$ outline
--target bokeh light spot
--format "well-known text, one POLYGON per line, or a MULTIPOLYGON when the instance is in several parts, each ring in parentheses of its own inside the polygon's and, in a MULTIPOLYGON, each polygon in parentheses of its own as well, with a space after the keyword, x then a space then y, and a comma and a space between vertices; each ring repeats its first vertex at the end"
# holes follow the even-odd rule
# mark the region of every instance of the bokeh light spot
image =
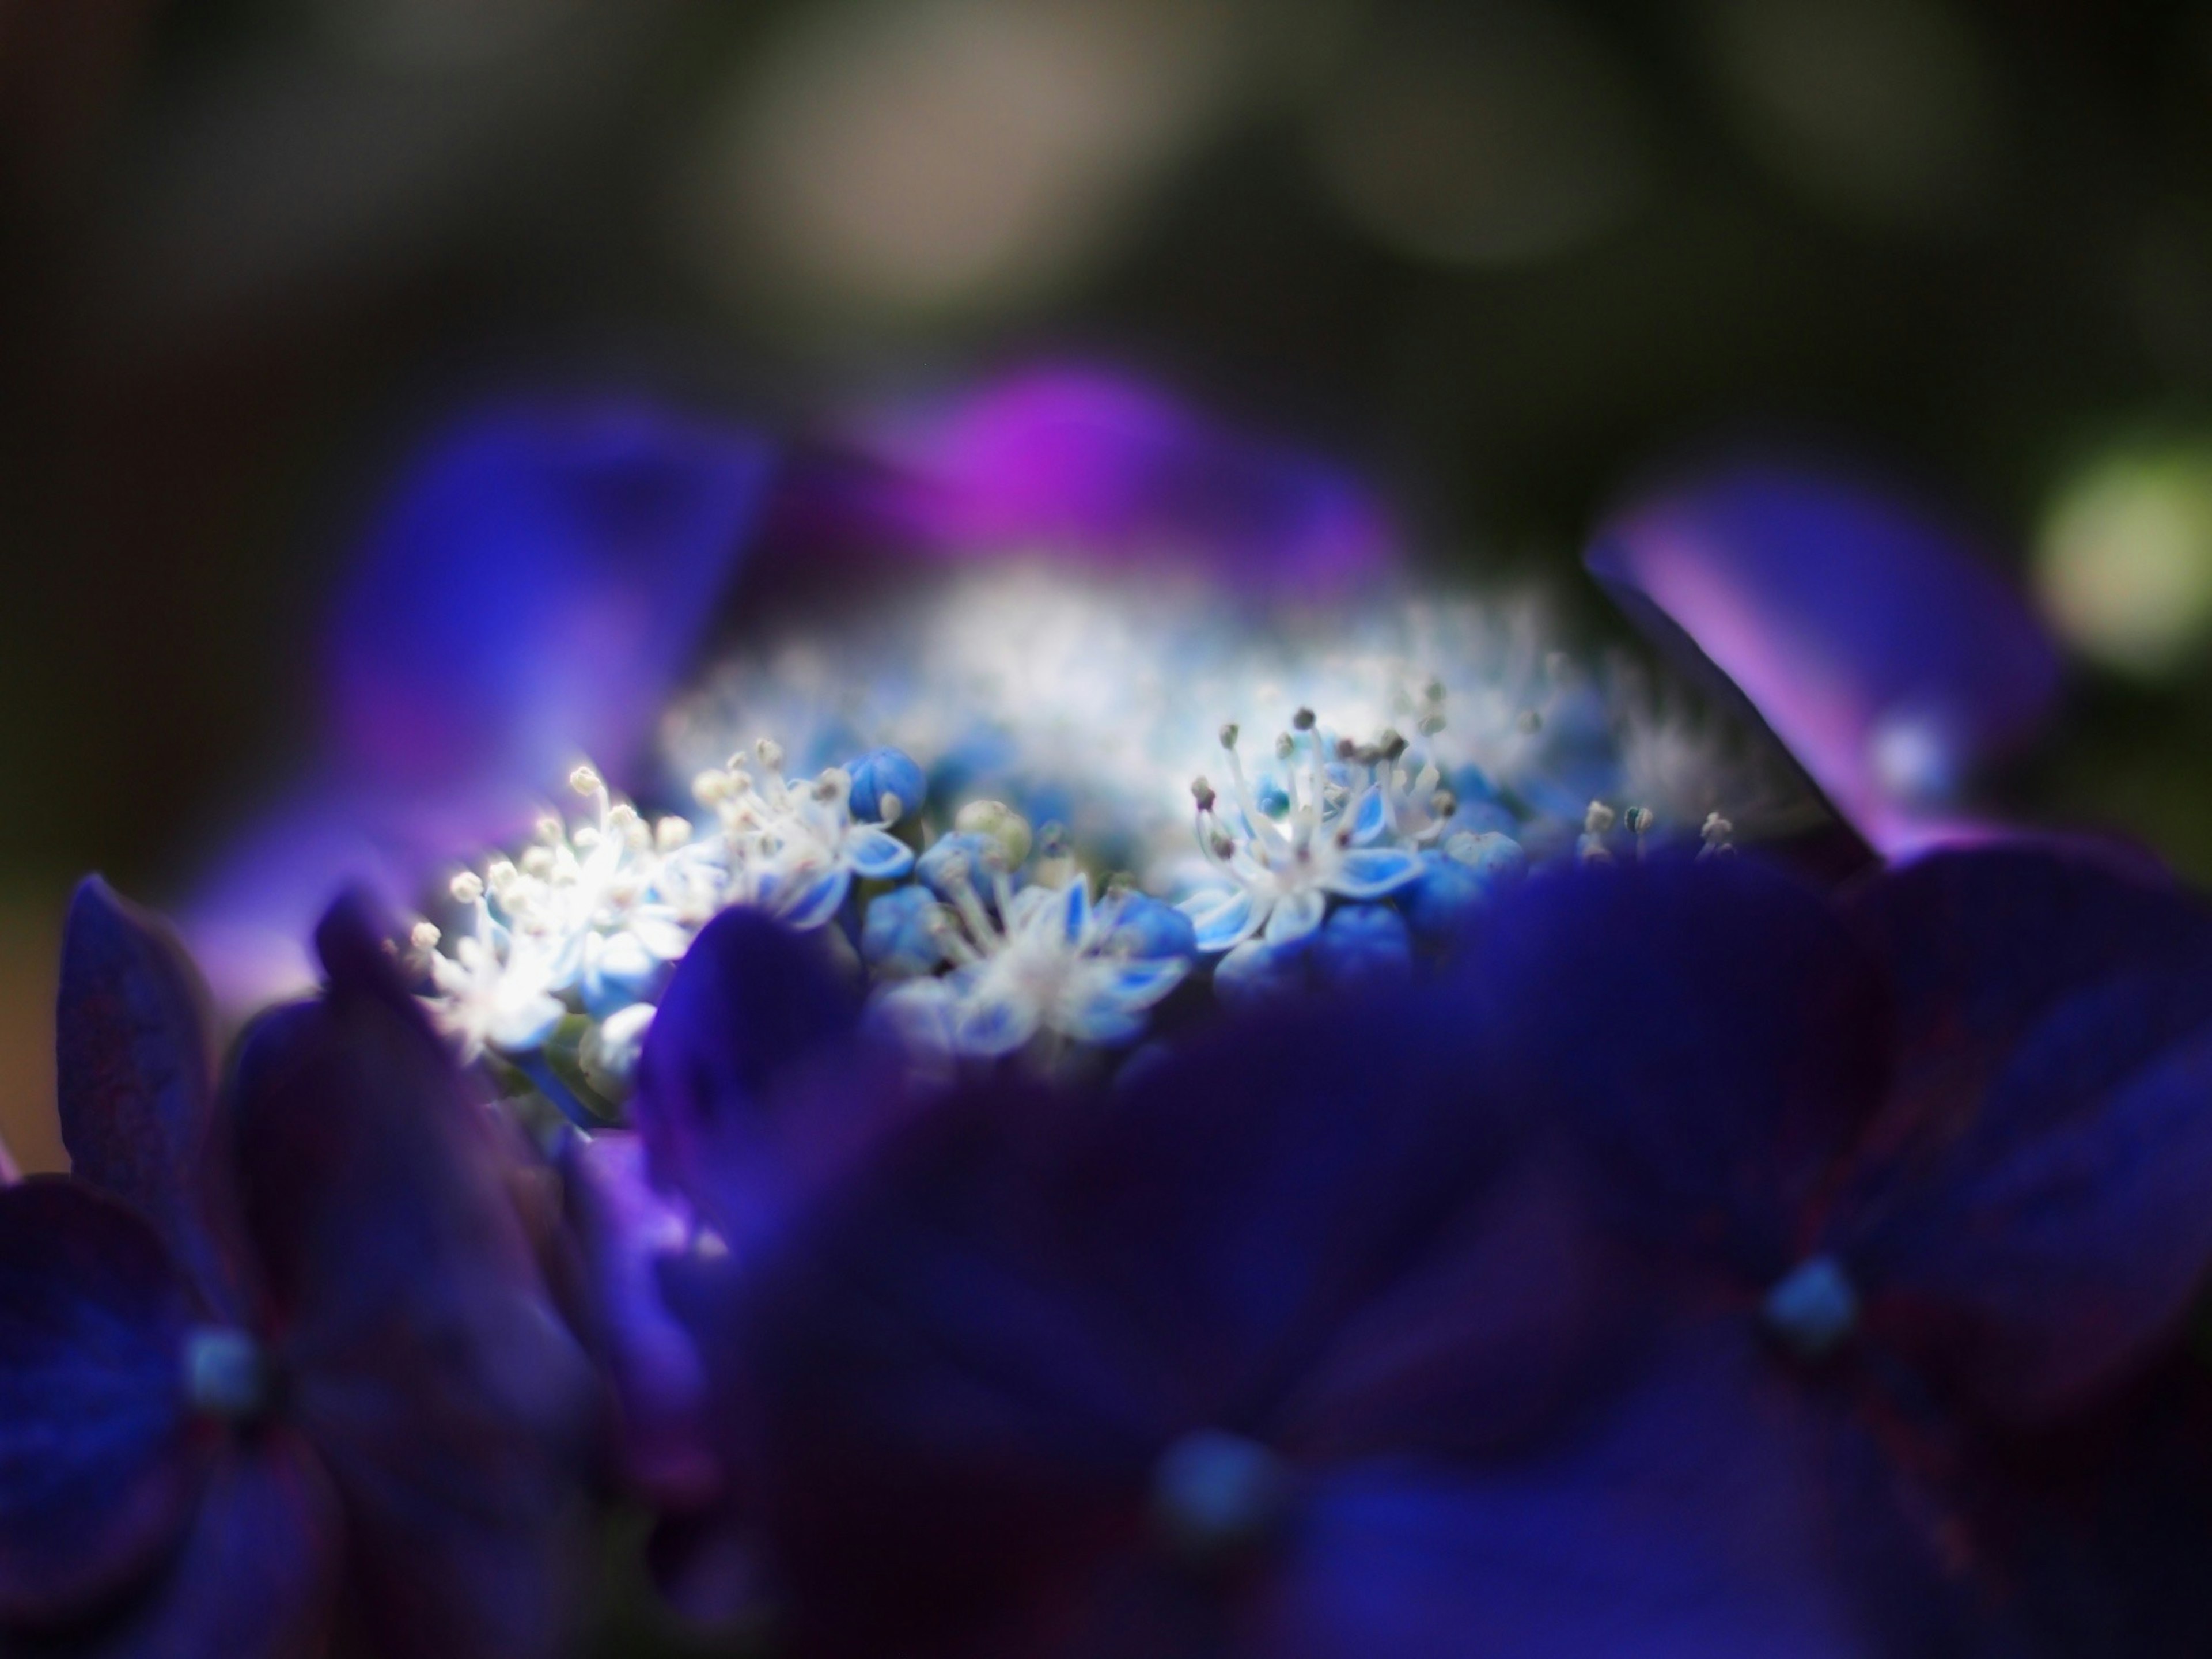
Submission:
POLYGON ((2053 625, 2072 646, 2093 659, 2124 672, 2151 678, 2167 676, 2191 662, 2212 632, 2212 435, 2123 445, 2094 459, 2064 486, 2045 520, 2036 553, 2036 585, 2053 625))
POLYGON ((1052 291, 1110 246, 1154 177, 1203 129, 1226 84, 1230 55, 1223 6, 1206 0, 927 0, 915 4, 848 3, 802 11, 729 89, 683 190, 678 228, 694 258, 719 285, 841 321, 990 309, 1052 291))

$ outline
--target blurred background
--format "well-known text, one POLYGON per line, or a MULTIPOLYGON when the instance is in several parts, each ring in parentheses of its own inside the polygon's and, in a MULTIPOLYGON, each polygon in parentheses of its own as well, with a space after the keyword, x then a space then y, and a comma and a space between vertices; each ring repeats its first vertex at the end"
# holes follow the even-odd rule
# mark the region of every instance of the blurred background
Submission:
POLYGON ((422 416, 488 382, 640 379, 771 422, 841 395, 1055 349, 1148 368, 1235 417, 1341 453, 1378 478, 1438 562, 1572 574, 1581 538, 1613 495, 1685 445, 1777 432, 1886 465, 1989 530, 2080 658, 2066 727, 2011 787, 2025 811, 2126 829, 2205 877, 2212 869, 2212 3, 2058 0, 0 0, 0 769, 15 805, 0 817, 0 1126, 30 1164, 47 1164, 51 963, 68 885, 88 867, 161 900, 302 747, 314 623, 358 507, 422 416))

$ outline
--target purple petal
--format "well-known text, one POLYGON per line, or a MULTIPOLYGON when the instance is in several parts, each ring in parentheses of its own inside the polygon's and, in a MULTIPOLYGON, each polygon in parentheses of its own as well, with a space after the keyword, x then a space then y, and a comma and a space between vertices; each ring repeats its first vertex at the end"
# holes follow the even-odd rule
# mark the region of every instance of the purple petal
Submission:
POLYGON ((356 570, 337 606, 330 659, 336 727, 351 765, 392 789, 447 789, 495 775, 523 788, 544 786, 580 750, 618 772, 636 757, 740 556, 769 476, 771 452, 753 434, 677 415, 641 401, 518 403, 483 409, 448 426, 425 447, 368 533, 356 570))
POLYGON ((775 1225, 782 1212, 866 1147, 909 1103, 880 1056, 859 1037, 860 994, 815 936, 801 934, 758 910, 735 908, 708 924, 672 976, 641 1057, 631 1108, 656 1181, 682 1194, 737 1251, 775 1225))
POLYGON ((689 1249, 696 1225, 686 1206, 666 1198, 647 1182, 644 1146, 635 1135, 611 1132, 574 1144, 563 1161, 564 1186, 591 1283, 593 1322, 603 1364, 609 1375, 620 1413, 618 1461, 624 1480, 662 1508, 686 1508, 713 1497, 720 1480, 705 1429, 706 1393, 702 1367, 690 1338, 662 1304, 656 1261, 689 1249))
POLYGON ((1741 691, 1848 820, 1882 851, 1917 849, 1938 836, 1948 806, 1978 770, 2034 734, 2056 702, 2060 658, 2023 599, 1955 532, 1887 495, 1843 477, 1802 467, 1745 465, 1702 476, 1639 503, 1601 531, 1589 555, 1589 568, 1640 617, 1702 655, 1741 691))
POLYGON ((1595 1161, 1612 1212, 1631 1237, 1661 1252, 1716 1251, 1750 1282, 1766 1285, 1794 1263, 1808 1206, 1881 1103, 1888 1034, 1882 988, 1872 964, 1818 897, 1748 858, 1618 866, 1589 864, 1535 878, 1499 903, 1474 954, 1469 979, 1493 1043, 1493 1083, 1571 1130, 1595 1161))
POLYGON ((282 1431, 266 1433, 216 1465, 188 1536, 156 1588, 118 1618, 92 1630, 57 1634, 51 1648, 33 1639, 19 1650, 26 1659, 303 1659, 324 1650, 338 1588, 343 1526, 326 1477, 297 1436, 282 1431))
POLYGON ((0 1191, 0 1620, 56 1619, 124 1590, 180 1537, 206 1480, 210 1443, 193 1432, 180 1358, 186 1332, 199 1316, 192 1295, 154 1232, 132 1212, 72 1181, 36 1180, 0 1191))
POLYGON ((1840 1244, 1868 1301, 1866 1323, 2009 1419, 2044 1419, 2112 1384, 2173 1336, 2212 1256, 2212 1222, 2201 1195, 2212 1187, 2212 1119, 2202 1109, 2212 1084, 2212 916, 2175 886, 2130 876, 2097 860, 2041 848, 2012 848, 1937 856, 1875 884, 1855 898, 1853 921, 1892 967, 1899 991, 1901 1069, 1891 1121, 1838 1223, 1840 1244))
POLYGON ((230 1218, 228 1169, 210 1144, 215 1124, 213 1066, 204 1021, 204 993, 193 966, 163 925, 121 899, 95 877, 79 886, 66 926, 58 1004, 58 1085, 62 1131, 76 1176, 131 1206, 149 1220, 210 1304, 235 1316, 238 1300, 230 1261, 236 1244, 212 1230, 230 1218))
POLYGON ((1106 370, 1049 366, 1024 369, 948 403, 880 422, 861 442, 887 470, 873 491, 848 501, 843 510, 894 538, 954 558, 1003 553, 1054 556, 1109 567, 1176 564, 1285 589, 1338 589, 1388 568, 1397 554, 1394 532, 1376 503, 1346 474, 1318 459, 1223 428, 1139 381, 1106 370))
POLYGON ((256 1027, 238 1066, 239 1141, 246 1211, 264 1262, 293 1382, 290 1413, 327 1464, 349 1512, 352 1566, 366 1609, 386 1647, 413 1654, 545 1654, 557 1650, 575 1587, 582 1474, 599 1401, 582 1353, 553 1313, 509 1186, 526 1168, 507 1124, 469 1097, 449 1055, 396 978, 375 926, 358 907, 340 906, 317 936, 331 982, 324 1000, 272 1014, 256 1027))

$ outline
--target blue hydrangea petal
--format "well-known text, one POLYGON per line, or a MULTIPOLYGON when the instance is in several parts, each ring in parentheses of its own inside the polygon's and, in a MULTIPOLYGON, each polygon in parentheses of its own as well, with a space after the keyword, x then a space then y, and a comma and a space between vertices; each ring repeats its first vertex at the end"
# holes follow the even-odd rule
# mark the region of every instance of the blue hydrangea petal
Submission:
POLYGON ((1079 873, 1064 891, 1060 904, 1060 923, 1063 938, 1072 944, 1082 939, 1091 925, 1092 907, 1088 875, 1079 873))
POLYGON ((1281 947, 1294 945, 1313 933, 1321 925, 1327 909, 1327 896, 1320 890, 1309 888, 1281 895, 1271 908, 1261 935, 1270 946, 1281 947))
POLYGON ((238 1316, 235 1228, 226 1166, 219 1158, 213 1060, 204 1024, 204 992, 195 969, 165 926, 124 901, 96 877, 83 883, 74 897, 65 932, 58 1010, 58 1093, 63 1136, 75 1175, 147 1217, 211 1307, 238 1316))
POLYGON ((908 845, 886 831, 865 824, 856 824, 846 831, 842 847, 854 873, 865 879, 884 881, 895 879, 907 873, 915 865, 915 854, 908 845))
POLYGON ((1379 787, 1371 787, 1361 795, 1353 810, 1350 827, 1351 840, 1354 846, 1367 846, 1386 832, 1389 827, 1387 804, 1379 787))
POLYGON ((1191 918, 1179 908, 1140 892, 1123 892, 1113 900, 1109 939, 1111 948, 1130 957, 1143 958, 1195 956, 1200 949, 1191 918))
POLYGON ((1422 875, 1400 892, 1398 901, 1414 934, 1425 944, 1442 944, 1456 937, 1490 901, 1491 887, 1471 866, 1439 852, 1431 851, 1422 854, 1422 875))
POLYGON ((1224 891, 1202 893, 1185 901, 1181 908, 1192 922, 1197 951, 1208 954, 1226 951, 1249 938, 1256 927, 1255 899, 1247 890, 1235 889, 1224 891))
POLYGON ((1571 1131, 1587 1149, 1620 1228, 1650 1247, 1728 1263, 1762 1291, 1793 1267, 1808 1208, 1880 1109, 1889 1076, 1887 999, 1878 971, 1820 896, 1749 859, 1554 868, 1499 900, 1463 971, 1468 1015, 1490 1033, 1494 1083, 1571 1131))
POLYGON ((952 1018, 953 1045, 957 1052, 980 1058, 994 1058, 1011 1054, 1024 1047, 1040 1029, 1039 1011, 1030 998, 988 990, 971 990, 959 997, 952 1018))
POLYGON ((915 884, 880 894, 869 902, 863 922, 860 947, 864 960, 878 973, 905 978, 931 972, 946 959, 939 929, 939 902, 927 889, 915 884))
POLYGON ((1144 1031, 1151 1009, 1188 975, 1188 961, 1172 957, 1152 961, 1093 965, 1084 975, 1081 991, 1060 1021, 1068 1035, 1081 1041, 1114 1046, 1133 1040, 1144 1031))
POLYGON ((1380 898, 1418 879, 1422 869, 1419 854, 1408 849, 1391 848, 1357 848, 1344 854, 1340 871, 1329 884, 1331 890, 1345 897, 1364 901, 1380 898))
POLYGON ((775 915, 787 925, 804 933, 825 926, 837 913, 849 890, 852 872, 840 864, 827 868, 794 872, 778 886, 770 906, 775 915))
POLYGON ((1480 1651, 1635 1659, 1663 1652, 1753 1659, 1785 1653, 1811 1659, 1856 1659, 1869 1651, 1860 1583, 1835 1545, 1836 1531, 1868 1524, 1856 1508, 1838 1517, 1822 1476, 1830 1431, 1815 1413, 1786 1397, 1765 1359, 1740 1339, 1670 1358, 1586 1425, 1504 1468, 1388 1457, 1323 1468, 1282 1560, 1273 1563, 1255 1650, 1318 1658, 1358 1655, 1395 1659, 1468 1651, 1467 1632, 1481 1632, 1480 1651))
POLYGON ((996 844, 989 837, 975 832, 957 832, 941 836, 921 854, 915 866, 918 878, 939 897, 951 902, 963 881, 975 892, 987 897, 993 891, 988 861, 996 851, 996 844))
POLYGON ((1411 978, 1413 969, 1412 939, 1406 921, 1396 911, 1380 904, 1346 904, 1332 914, 1314 942, 1312 956, 1325 983, 1338 988, 1401 982, 1411 978))
POLYGON ((880 746, 847 763, 845 769, 853 781, 848 804, 855 823, 872 824, 881 822, 885 797, 896 797, 902 818, 913 817, 923 805, 927 789, 925 776, 919 764, 902 750, 880 746))
POLYGON ((158 1237, 135 1212, 75 1182, 33 1181, 0 1191, 0 1620, 56 1619, 88 1611, 100 1597, 118 1595, 179 1540, 208 1475, 208 1441, 192 1433, 180 1358, 187 1330, 204 1316, 158 1237))
POLYGON ((1249 939, 1224 955, 1215 965, 1212 981, 1214 993, 1225 1006, 1234 1009, 1252 1009, 1307 988, 1307 950, 1310 934, 1285 945, 1277 945, 1258 938, 1249 939))

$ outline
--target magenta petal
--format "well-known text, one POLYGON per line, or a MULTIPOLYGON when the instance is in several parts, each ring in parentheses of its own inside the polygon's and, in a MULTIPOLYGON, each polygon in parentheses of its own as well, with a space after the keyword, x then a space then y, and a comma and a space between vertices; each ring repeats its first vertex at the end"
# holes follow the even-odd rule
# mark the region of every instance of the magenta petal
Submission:
POLYGON ((957 557, 1015 551, 1109 566, 1176 564, 1282 588, 1338 588, 1388 568, 1397 551, 1392 530, 1376 501, 1346 475, 1317 459, 1222 428, 1139 381, 1110 372, 1073 367, 1036 367, 1008 376, 955 402, 881 423, 867 441, 891 471, 879 506, 887 520, 923 546, 957 557))
POLYGON ((0 1620, 56 1620, 122 1591, 179 1539, 206 1479, 208 1442, 194 1435, 184 1389, 182 1346, 198 1316, 192 1296, 154 1232, 134 1212, 74 1182, 40 1179, 0 1191, 0 1620))
POLYGON ((336 612, 330 662, 337 736, 354 769, 393 791, 477 787, 488 775, 542 787, 581 750, 617 770, 636 757, 741 553, 769 476, 772 453, 754 434, 674 414, 642 401, 549 401, 489 406, 453 423, 430 441, 375 522, 336 612))
POLYGON ((167 927, 93 878, 82 884, 72 903, 65 934, 58 1010, 58 1089, 64 1139, 78 1178, 134 1207, 153 1224, 209 1303, 235 1316, 237 1296, 228 1256, 231 1245, 213 1230, 230 1219, 228 1167, 210 1144, 215 1130, 214 1069, 204 1023, 204 992, 195 969, 167 927))
POLYGON ((1735 685, 1848 820, 1884 852, 1930 844, 1931 827, 1977 770, 2034 734, 2053 706, 2059 686, 2060 657, 2025 601, 1960 536, 1898 500, 1841 476, 1800 466, 1745 465, 1706 474, 1638 503, 1601 530, 1589 554, 1589 568, 1638 614, 1679 634, 1735 685))
POLYGON ((533 1656, 555 1651, 577 1590, 582 1480, 599 1401, 583 1353, 552 1311, 509 1186, 521 1167, 507 1126, 467 1094, 452 1059, 394 975, 378 930, 358 908, 340 906, 317 938, 331 982, 325 1000, 273 1014, 257 1027, 238 1066, 239 1143, 246 1212, 264 1261, 294 1382, 289 1413, 327 1464, 348 1510, 352 1569, 366 1610, 387 1647, 409 1654, 533 1656))
POLYGON ((692 1340, 662 1303, 656 1261, 689 1249, 695 1224, 687 1206, 666 1197, 647 1180, 644 1147, 635 1134, 609 1132, 573 1145, 562 1164, 568 1202, 591 1283, 592 1322, 601 1361, 613 1385, 619 1415, 617 1461, 624 1481, 661 1507, 684 1509, 711 1500, 719 1485, 718 1467, 706 1438, 706 1378, 692 1340))
POLYGON ((27 1644, 22 1659, 313 1659, 325 1651, 337 1591, 343 1530, 336 1500, 312 1454, 294 1434, 276 1431, 217 1464, 184 1547, 144 1598, 100 1626, 27 1644))

